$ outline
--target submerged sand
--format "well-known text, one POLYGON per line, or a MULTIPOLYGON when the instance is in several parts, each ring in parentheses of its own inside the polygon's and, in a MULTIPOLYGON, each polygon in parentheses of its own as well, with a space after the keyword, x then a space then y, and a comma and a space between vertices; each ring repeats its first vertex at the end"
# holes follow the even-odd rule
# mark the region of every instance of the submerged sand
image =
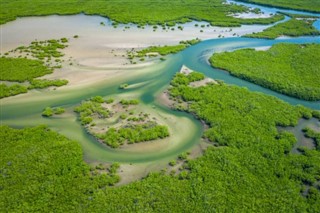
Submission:
POLYGON ((255 25, 238 27, 239 28, 207 27, 203 28, 195 27, 195 23, 202 24, 208 24, 204 22, 193 22, 182 25, 184 30, 165 30, 159 29, 154 32, 152 27, 148 26, 144 29, 140 29, 133 25, 128 29, 121 25, 117 28, 112 27, 109 20, 105 18, 97 16, 76 15, 70 16, 53 16, 20 18, 15 21, 2 25, 1 35, 2 39, 1 52, 2 54, 15 48, 22 45, 29 45, 32 41, 36 40, 58 39, 64 37, 70 38, 69 47, 62 51, 65 53, 63 68, 56 70, 53 74, 45 76, 46 79, 54 79, 61 78, 69 80, 69 87, 93 84, 97 82, 111 78, 117 78, 122 75, 127 75, 127 70, 135 70, 152 65, 154 61, 139 62, 138 64, 131 64, 127 57, 127 51, 144 48, 153 45, 170 45, 177 44, 182 40, 187 40, 197 38, 204 40, 221 37, 230 37, 239 36, 261 30, 268 26, 259 26, 255 25), (106 23, 106 26, 101 26, 100 22, 106 23), (73 38, 74 35, 78 35, 78 38, 73 38))
MULTIPOLYGON (((203 40, 221 37, 234 37, 262 30, 269 26, 244 26, 237 28, 208 27, 204 28, 195 27, 195 22, 185 24, 183 30, 158 30, 154 32, 152 28, 140 29, 133 26, 129 29, 124 29, 123 25, 115 29, 111 26, 108 19, 96 16, 74 15, 76 16, 55 16, 22 18, 1 26, 1 36, 2 40, 1 47, 1 54, 23 45, 27 46, 34 40, 58 39, 65 37, 70 39, 68 48, 64 49, 63 68, 57 69, 54 73, 43 77, 47 79, 65 79, 69 80, 69 85, 56 89, 63 92, 52 93, 48 96, 45 91, 34 90, 29 93, 4 99, 2 104, 27 106, 32 103, 45 102, 49 105, 63 97, 68 97, 70 90, 73 95, 79 95, 73 91, 83 92, 83 88, 89 90, 98 84, 121 84, 134 77, 148 74, 150 65, 158 62, 148 61, 132 65, 126 56, 129 50, 143 48, 153 45, 172 45, 180 42, 178 41, 199 38, 203 40), (99 22, 107 22, 106 26, 101 26, 99 22), (77 34, 79 38, 72 38, 77 34)), ((156 116, 168 126, 172 135, 168 139, 123 147, 121 151, 125 153, 133 153, 141 151, 151 152, 159 150, 166 151, 181 145, 195 134, 196 125, 188 118, 181 117, 151 109, 151 106, 146 106, 144 110, 156 116)), ((61 120, 45 120, 39 116, 30 115, 30 119, 20 118, 4 121, 10 125, 36 125, 40 123, 46 123, 64 135, 80 142, 84 150, 89 151, 85 155, 86 161, 92 157, 101 161, 105 161, 105 152, 86 142, 85 135, 78 134, 81 128, 76 122, 72 109, 66 109, 70 111, 67 118, 61 118, 67 125, 61 129, 61 120)), ((150 163, 132 165, 128 164, 122 165, 120 174, 122 178, 121 184, 143 177, 149 172, 165 168, 169 159, 150 163)), ((158 98, 162 103, 170 105, 167 93, 158 98)), ((128 97, 138 97, 142 94, 125 93, 128 97)), ((201 153, 199 145, 194 147, 196 153, 201 153)), ((138 83, 130 87, 139 87, 138 83)), ((160 67, 165 65, 159 63, 160 67)))

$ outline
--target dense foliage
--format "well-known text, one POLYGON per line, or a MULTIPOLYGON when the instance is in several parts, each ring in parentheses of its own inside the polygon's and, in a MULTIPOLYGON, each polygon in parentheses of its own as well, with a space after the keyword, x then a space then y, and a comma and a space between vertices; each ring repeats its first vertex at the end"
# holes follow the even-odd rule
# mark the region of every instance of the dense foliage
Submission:
POLYGON ((159 173, 152 173, 142 180, 120 187, 103 187, 110 184, 111 175, 102 177, 97 175, 89 179, 87 167, 81 162, 81 151, 78 144, 67 140, 63 137, 42 127, 22 130, 14 130, 7 127, 1 127, 1 143, 5 145, 1 151, 1 170, 0 211, 26 211, 101 212, 205 212, 209 211, 220 212, 320 212, 320 194, 319 187, 320 167, 319 163, 320 155, 319 151, 304 149, 301 154, 291 154, 290 152, 296 140, 291 133, 277 131, 276 125, 288 126, 296 124, 298 119, 312 111, 302 107, 294 107, 271 96, 251 92, 246 89, 222 84, 210 85, 194 88, 180 82, 184 82, 178 74, 170 91, 175 99, 188 103, 187 110, 205 121, 210 126, 204 135, 218 147, 209 147, 201 158, 188 161, 178 175, 167 175, 159 173))
POLYGON ((38 60, 34 60, 22 58, 0 58, 0 80, 9 81, 13 81, 22 82, 51 73, 52 73, 52 69, 49 68, 44 65, 42 61, 38 60))
POLYGON ((188 40, 184 41, 181 41, 180 44, 171 46, 166 45, 164 46, 152 46, 148 48, 138 51, 137 52, 137 57, 142 57, 146 56, 151 53, 157 53, 163 56, 179 52, 192 45, 194 45, 200 42, 201 40, 197 38, 197 39, 188 40))
MULTIPOLYGON (((134 116, 134 111, 131 107, 139 104, 139 100, 134 99, 130 100, 122 99, 118 103, 111 106, 110 104, 113 103, 113 99, 104 100, 101 96, 96 96, 87 101, 82 102, 80 106, 76 107, 74 111, 80 114, 80 119, 83 126, 84 124, 88 131, 102 142, 113 148, 117 148, 125 143, 130 144, 154 140, 157 139, 161 139, 169 136, 169 131, 166 125, 159 125, 155 120, 151 121, 149 114, 140 112, 139 116, 134 116), (108 129, 105 131, 103 126, 103 133, 92 130, 90 127, 95 126, 95 122, 97 118, 100 119, 99 124, 103 118, 108 129), (119 116, 116 122, 116 128, 108 124, 107 118, 116 117, 119 116), (121 112, 115 108, 120 108, 125 111, 121 112)), ((53 115, 53 110, 50 114, 53 115)))
POLYGON ((134 99, 130 100, 123 99, 119 102, 123 105, 135 105, 139 104, 139 100, 134 99))
POLYGON ((110 116, 110 111, 106 108, 102 107, 101 104, 105 101, 99 96, 95 96, 97 97, 93 97, 88 101, 82 102, 81 105, 75 108, 74 111, 80 114, 80 120, 82 124, 82 125, 86 125, 90 124, 93 120, 93 116, 96 116, 100 118, 106 118, 110 116))
POLYGON ((155 122, 150 122, 142 124, 128 125, 124 127, 122 127, 118 129, 114 128, 110 128, 103 134, 99 134, 96 136, 100 139, 104 141, 103 142, 110 146, 114 148, 117 148, 122 145, 126 142, 129 144, 137 143, 141 142, 154 140, 157 139, 161 139, 169 136, 169 132, 167 127, 162 125, 159 125, 155 122))
POLYGON ((0 98, 16 95, 22 93, 26 93, 28 89, 40 89, 52 86, 60 87, 67 84, 68 80, 56 80, 36 79, 34 78, 40 77, 53 72, 53 68, 60 68, 62 60, 60 58, 64 55, 61 50, 68 46, 65 44, 69 41, 66 37, 58 40, 54 39, 43 41, 34 41, 28 46, 21 46, 9 52, 5 53, 5 57, 0 57, 0 80, 17 82, 17 84, 10 86, 5 83, 1 84, 0 98), (29 80, 29 86, 22 84, 18 84, 29 80))
POLYGON ((157 53, 163 56, 166 55, 176 53, 181 51, 185 49, 187 45, 181 44, 177 45, 171 46, 154 46, 144 49, 140 51, 138 51, 138 57, 146 56, 149 53, 157 53))
POLYGON ((186 75, 182 73, 177 73, 175 78, 171 81, 171 85, 176 86, 181 85, 185 85, 185 86, 192 82, 203 80, 205 78, 204 74, 197 72, 192 72, 188 75, 186 75))
POLYGON ((16 95, 24 93, 27 93, 27 87, 17 84, 15 84, 8 86, 5 84, 0 84, 0 98, 2 98, 16 95))
POLYGON ((30 85, 31 84, 28 88, 29 89, 39 89, 46 88, 51 86, 60 87, 68 84, 68 80, 60 79, 55 80, 39 79, 34 79, 30 81, 30 85))
POLYGON ((184 23, 192 20, 207 21, 213 25, 226 26, 239 26, 242 24, 256 24, 260 23, 265 24, 278 21, 284 17, 280 14, 270 18, 256 19, 236 19, 228 14, 233 13, 248 11, 248 8, 232 4, 223 4, 225 0, 211 0, 207 1, 195 0, 180 0, 174 1, 166 0, 160 1, 146 0, 126 1, 125 3, 121 0, 104 1, 98 0, 85 0, 81 1, 75 0, 62 0, 58 2, 47 0, 33 0, 31 5, 29 0, 18 0, 14 1, 8 0, 0 0, 0 25, 17 18, 15 17, 47 15, 54 14, 64 15, 84 13, 91 15, 99 15, 108 17, 116 22, 125 23, 131 22, 141 25, 150 24, 154 25, 163 24, 173 25, 176 23, 184 23))
POLYGON ((250 49, 244 49, 231 52, 227 52, 215 54, 209 59, 212 66, 228 70, 231 74, 243 79, 248 80, 265 87, 269 88, 278 92, 302 99, 315 101, 316 100, 320 100, 320 44, 285 44, 276 44, 266 51, 257 51, 250 49))
POLYGON ((62 38, 58 40, 57 39, 53 39, 42 41, 34 41, 28 46, 21 46, 10 52, 12 52, 16 54, 25 54, 25 57, 26 56, 38 59, 48 63, 53 61, 57 63, 55 64, 59 64, 56 62, 61 62, 60 58, 65 55, 60 51, 63 49, 67 47, 68 38, 62 38))
POLYGON ((63 114, 65 111, 65 109, 60 107, 50 108, 52 107, 47 107, 43 110, 42 115, 42 116, 46 117, 50 117, 54 115, 54 114, 56 115, 63 114))
POLYGON ((124 89, 128 87, 130 85, 126 83, 123 84, 122 83, 119 87, 120 89, 124 89))
POLYGON ((308 127, 302 130, 304 131, 306 137, 311 138, 314 140, 316 147, 316 149, 320 151, 320 133, 315 131, 312 129, 308 127))
POLYGON ((240 1, 251 3, 255 3, 268 6, 273 6, 278 7, 291 9, 308 11, 315 12, 320 12, 320 5, 318 0, 293 0, 295 1, 289 0, 237 0, 240 1))
POLYGON ((79 144, 64 137, 42 126, 18 130, 10 128, 2 125, 0 128, 0 187, 0 212, 48 212, 52 211, 61 212, 78 212, 86 206, 85 202, 90 202, 94 192, 107 186, 115 184, 119 181, 119 176, 115 174, 116 168, 111 168, 109 173, 106 169, 103 175, 101 170, 96 172, 96 169, 91 169, 83 161, 82 151, 79 144))
POLYGON ((250 34, 245 35, 245 37, 256 38, 274 39, 281 36, 289 36, 293 37, 306 36, 316 36, 320 35, 320 31, 316 29, 312 24, 316 21, 314 20, 310 20, 307 18, 304 19, 300 18, 293 18, 288 21, 281 23, 266 29, 261 32, 250 34))

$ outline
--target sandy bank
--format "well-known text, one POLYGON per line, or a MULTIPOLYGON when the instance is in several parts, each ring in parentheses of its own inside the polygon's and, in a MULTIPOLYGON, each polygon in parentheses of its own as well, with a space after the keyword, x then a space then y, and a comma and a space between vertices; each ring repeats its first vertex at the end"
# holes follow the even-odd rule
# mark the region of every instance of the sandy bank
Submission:
MULTIPOLYGON (((217 83, 214 79, 206 77, 204 79, 200 81, 192 82, 189 84, 191 87, 197 87, 204 86, 210 83, 212 83, 217 84, 217 83)), ((184 65, 183 65, 180 70, 180 73, 182 73, 186 75, 188 75, 193 72, 194 72, 193 70, 184 65)))
POLYGON ((75 16, 58 16, 32 17, 20 18, 15 21, 2 25, 2 30, 1 34, 2 40, 1 52, 3 53, 22 45, 28 45, 35 40, 39 40, 58 39, 64 37, 70 38, 69 47, 63 50, 65 54, 63 68, 56 70, 53 74, 45 76, 44 78, 51 79, 63 78, 69 81, 67 88, 93 84, 97 82, 109 79, 115 79, 128 74, 128 70, 132 72, 151 65, 155 62, 153 61, 148 61, 131 64, 127 57, 127 52, 133 49, 139 49, 154 45, 171 45, 176 44, 183 40, 198 38, 203 40, 221 37, 232 37, 263 30, 267 27, 254 25, 235 28, 209 27, 202 28, 194 26, 196 23, 200 25, 208 23, 202 22, 192 22, 183 24, 183 30, 165 30, 159 29, 154 32, 152 27, 148 26, 144 29, 138 28, 131 24, 129 29, 125 29, 125 25, 120 25, 116 28, 112 27, 108 19, 97 16, 73 15, 75 16), (106 23, 106 26, 101 26, 100 22, 106 23), (72 38, 77 34, 80 38, 72 38))
POLYGON ((238 13, 231 15, 236 18, 247 19, 262 18, 268 18, 272 17, 272 14, 268 13, 257 13, 250 12, 246 13, 238 13))

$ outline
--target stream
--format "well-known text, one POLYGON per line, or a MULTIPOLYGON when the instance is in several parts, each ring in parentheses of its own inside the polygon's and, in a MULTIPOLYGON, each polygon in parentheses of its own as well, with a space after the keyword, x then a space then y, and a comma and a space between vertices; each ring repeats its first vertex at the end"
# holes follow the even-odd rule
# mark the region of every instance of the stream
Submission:
MULTIPOLYGON (((80 143, 84 151, 84 159, 89 162, 111 162, 134 163, 146 163, 171 160, 181 153, 189 150, 199 145, 203 130, 200 122, 187 113, 174 111, 160 104, 156 97, 168 86, 173 76, 179 71, 182 65, 203 73, 207 76, 215 79, 222 80, 226 83, 246 87, 250 90, 274 96, 293 105, 302 105, 313 109, 320 110, 320 101, 316 102, 306 101, 290 97, 237 78, 222 70, 212 68, 207 61, 214 52, 230 51, 242 48, 251 48, 268 47, 279 42, 302 43, 320 43, 320 37, 281 38, 273 40, 233 37, 228 38, 209 39, 192 46, 177 54, 168 56, 166 61, 156 63, 150 66, 139 68, 141 73, 126 75, 115 81, 108 79, 84 87, 72 89, 61 89, 45 91, 37 91, 11 98, 1 99, 0 104, 1 109, 0 116, 2 125, 8 125, 19 128, 46 124, 52 129, 80 143), (176 140, 168 142, 168 145, 160 149, 156 146, 151 150, 144 152, 135 152, 124 149, 112 149, 100 143, 88 134, 77 119, 77 115, 71 110, 83 100, 97 95, 108 97, 114 97, 118 95, 137 96, 142 102, 143 106, 152 109, 165 117, 172 118, 172 126, 176 125, 175 134, 182 136, 176 140), (41 116, 42 110, 48 106, 60 106, 66 108, 66 112, 64 116, 48 119, 41 116), (118 88, 122 82, 141 85, 124 91, 118 88)), ((77 15, 73 16, 30 17, 17 20, 1 26, 2 31, 10 30, 16 32, 17 36, 3 42, 6 48, 18 47, 21 42, 19 32, 27 29, 25 23, 31 25, 35 22, 43 21, 43 26, 49 26, 57 20, 66 24, 59 26, 54 26, 53 39, 78 34, 84 36, 93 31, 104 18, 95 16, 77 15)), ((259 7, 264 13, 273 13, 277 11, 320 16, 320 14, 309 13, 298 11, 279 9, 242 3, 238 3, 243 5, 259 7)), ((36 31, 25 36, 34 39, 47 39, 42 34, 35 36, 36 31)), ((114 29, 110 25, 105 28, 106 33, 112 33, 114 29)), ((318 122, 315 118, 307 122, 313 126, 318 122)), ((320 30, 320 19, 313 25, 320 30)), ((305 126, 300 121, 299 126, 305 126)), ((297 132, 300 128, 294 133, 300 136, 297 132)), ((144 146, 140 145, 142 150, 144 146)))

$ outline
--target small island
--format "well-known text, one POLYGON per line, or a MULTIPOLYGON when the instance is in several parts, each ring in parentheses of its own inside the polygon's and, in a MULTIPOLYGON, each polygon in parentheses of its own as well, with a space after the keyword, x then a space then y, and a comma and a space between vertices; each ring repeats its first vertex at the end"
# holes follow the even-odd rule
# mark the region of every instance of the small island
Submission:
POLYGON ((90 100, 82 102, 80 106, 76 107, 74 111, 79 113, 81 122, 85 127, 89 133, 96 137, 100 142, 104 143, 113 148, 117 148, 125 144, 130 144, 150 141, 165 138, 169 136, 169 132, 168 127, 164 125, 160 125, 156 117, 144 112, 138 107, 140 101, 133 99, 129 100, 123 99, 118 102, 114 102, 113 99, 105 100, 100 96, 94 96, 90 100))
POLYGON ((286 13, 285 15, 287 15, 292 18, 291 19, 285 22, 279 23, 271 27, 266 29, 261 32, 244 35, 244 37, 253 38, 274 39, 275 39, 282 36, 297 37, 302 36, 318 36, 320 35, 320 31, 313 26, 314 22, 319 18, 315 16, 306 16, 286 13))
POLYGON ((289 44, 281 43, 273 45, 270 49, 263 51, 257 51, 253 49, 243 49, 230 52, 216 53, 209 59, 212 66, 229 71, 233 75, 271 89, 284 94, 302 99, 313 101, 320 100, 320 44, 289 44))

